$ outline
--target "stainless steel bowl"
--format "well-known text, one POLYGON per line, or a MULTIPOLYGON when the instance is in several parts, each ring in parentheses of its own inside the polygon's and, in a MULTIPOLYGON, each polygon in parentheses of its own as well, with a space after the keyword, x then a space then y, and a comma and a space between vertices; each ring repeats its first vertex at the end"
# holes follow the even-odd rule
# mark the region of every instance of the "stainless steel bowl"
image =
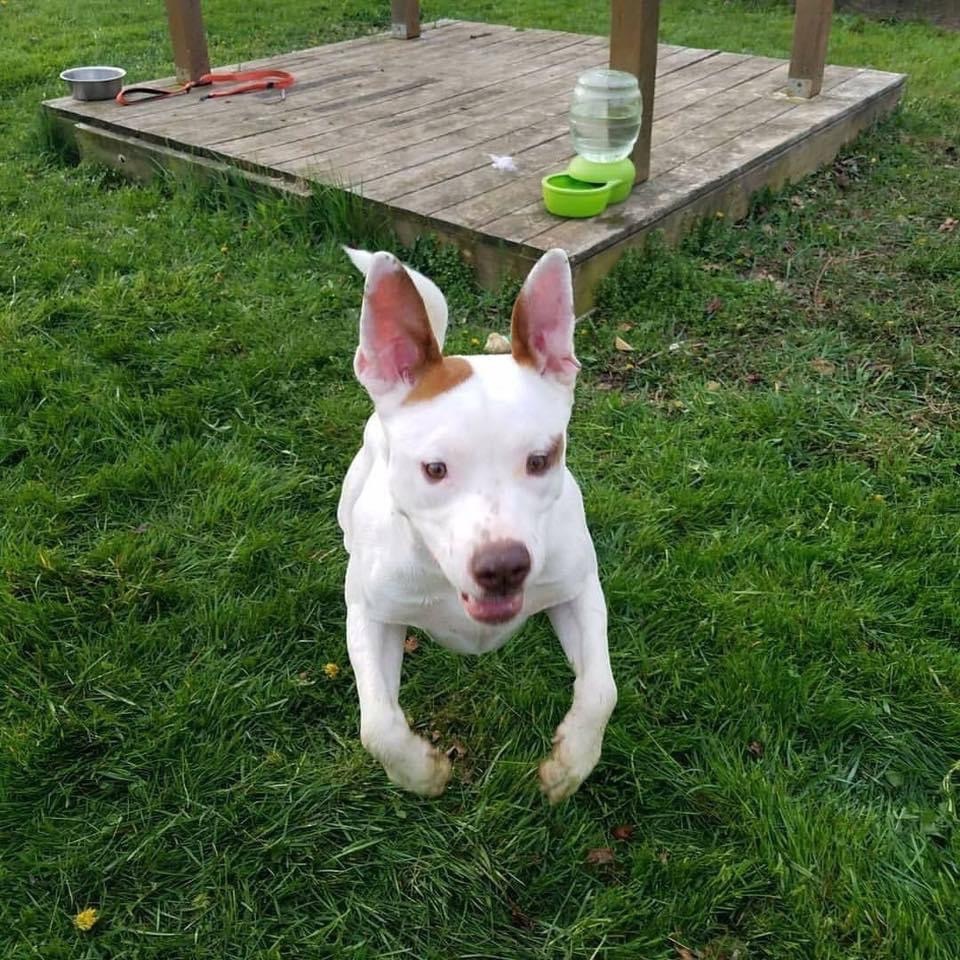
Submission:
POLYGON ((75 67, 64 71, 59 75, 70 87, 73 99, 80 101, 107 100, 115 98, 122 86, 122 81, 127 72, 120 68, 106 66, 75 67))

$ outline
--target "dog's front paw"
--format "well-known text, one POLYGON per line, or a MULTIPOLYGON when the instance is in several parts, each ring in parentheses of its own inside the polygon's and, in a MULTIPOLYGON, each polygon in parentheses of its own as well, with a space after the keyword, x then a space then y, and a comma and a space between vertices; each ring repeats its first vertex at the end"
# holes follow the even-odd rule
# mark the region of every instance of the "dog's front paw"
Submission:
POLYGON ((600 757, 600 741, 585 741, 574 736, 569 736, 558 730, 551 755, 540 764, 539 773, 542 791, 552 806, 573 794, 592 771, 600 757))
POLYGON ((382 761, 389 780, 404 789, 424 797, 439 797, 444 791, 452 771, 451 763, 447 757, 420 737, 413 736, 409 746, 401 756, 382 761))

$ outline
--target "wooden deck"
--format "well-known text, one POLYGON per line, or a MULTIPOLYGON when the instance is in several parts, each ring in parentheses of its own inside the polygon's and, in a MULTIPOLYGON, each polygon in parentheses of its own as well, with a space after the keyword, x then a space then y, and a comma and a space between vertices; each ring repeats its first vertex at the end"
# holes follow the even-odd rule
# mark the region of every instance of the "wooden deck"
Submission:
POLYGON ((82 103, 66 98, 45 103, 66 136, 75 139, 82 153, 136 176, 149 176, 160 166, 225 164, 301 193, 312 180, 349 189, 382 208, 405 243, 426 231, 459 245, 487 285, 497 284, 505 273, 523 273, 541 252, 557 245, 567 250, 573 262, 579 307, 588 305, 595 285, 625 250, 654 228, 678 236, 698 218, 721 212, 732 218, 743 216, 753 191, 803 176, 827 162, 865 127, 894 109, 902 93, 904 76, 865 69, 827 66, 822 95, 808 101, 787 97, 787 61, 661 44, 658 55, 650 180, 636 187, 629 200, 588 221, 561 220, 545 212, 540 197, 540 177, 563 168, 572 155, 566 113, 575 77, 586 68, 607 64, 607 38, 447 20, 425 28, 419 40, 403 41, 377 35, 277 56, 241 67, 270 66, 292 71, 298 80, 285 99, 269 93, 201 101, 203 90, 168 100, 121 107, 112 102, 82 103), (518 172, 495 170, 490 155, 511 155, 518 172))

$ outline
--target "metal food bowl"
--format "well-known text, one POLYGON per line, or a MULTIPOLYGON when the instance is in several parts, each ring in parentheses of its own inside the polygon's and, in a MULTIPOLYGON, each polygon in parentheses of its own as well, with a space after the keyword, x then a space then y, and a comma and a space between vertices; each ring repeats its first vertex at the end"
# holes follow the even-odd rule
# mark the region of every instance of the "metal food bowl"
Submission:
POLYGON ((70 87, 73 99, 80 101, 107 100, 115 98, 121 89, 123 79, 126 75, 126 71, 120 68, 106 66, 75 67, 64 71, 59 75, 70 87))

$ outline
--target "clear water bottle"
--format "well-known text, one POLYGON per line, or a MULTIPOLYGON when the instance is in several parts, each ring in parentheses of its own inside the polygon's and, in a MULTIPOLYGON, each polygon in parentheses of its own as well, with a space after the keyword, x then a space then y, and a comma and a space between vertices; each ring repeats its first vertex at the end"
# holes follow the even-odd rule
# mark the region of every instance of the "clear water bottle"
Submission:
POLYGON ((637 78, 628 72, 601 68, 594 68, 580 75, 574 89, 569 118, 572 141, 577 154, 587 160, 603 163, 616 162, 629 156, 637 139, 641 122, 642 103, 637 78))

